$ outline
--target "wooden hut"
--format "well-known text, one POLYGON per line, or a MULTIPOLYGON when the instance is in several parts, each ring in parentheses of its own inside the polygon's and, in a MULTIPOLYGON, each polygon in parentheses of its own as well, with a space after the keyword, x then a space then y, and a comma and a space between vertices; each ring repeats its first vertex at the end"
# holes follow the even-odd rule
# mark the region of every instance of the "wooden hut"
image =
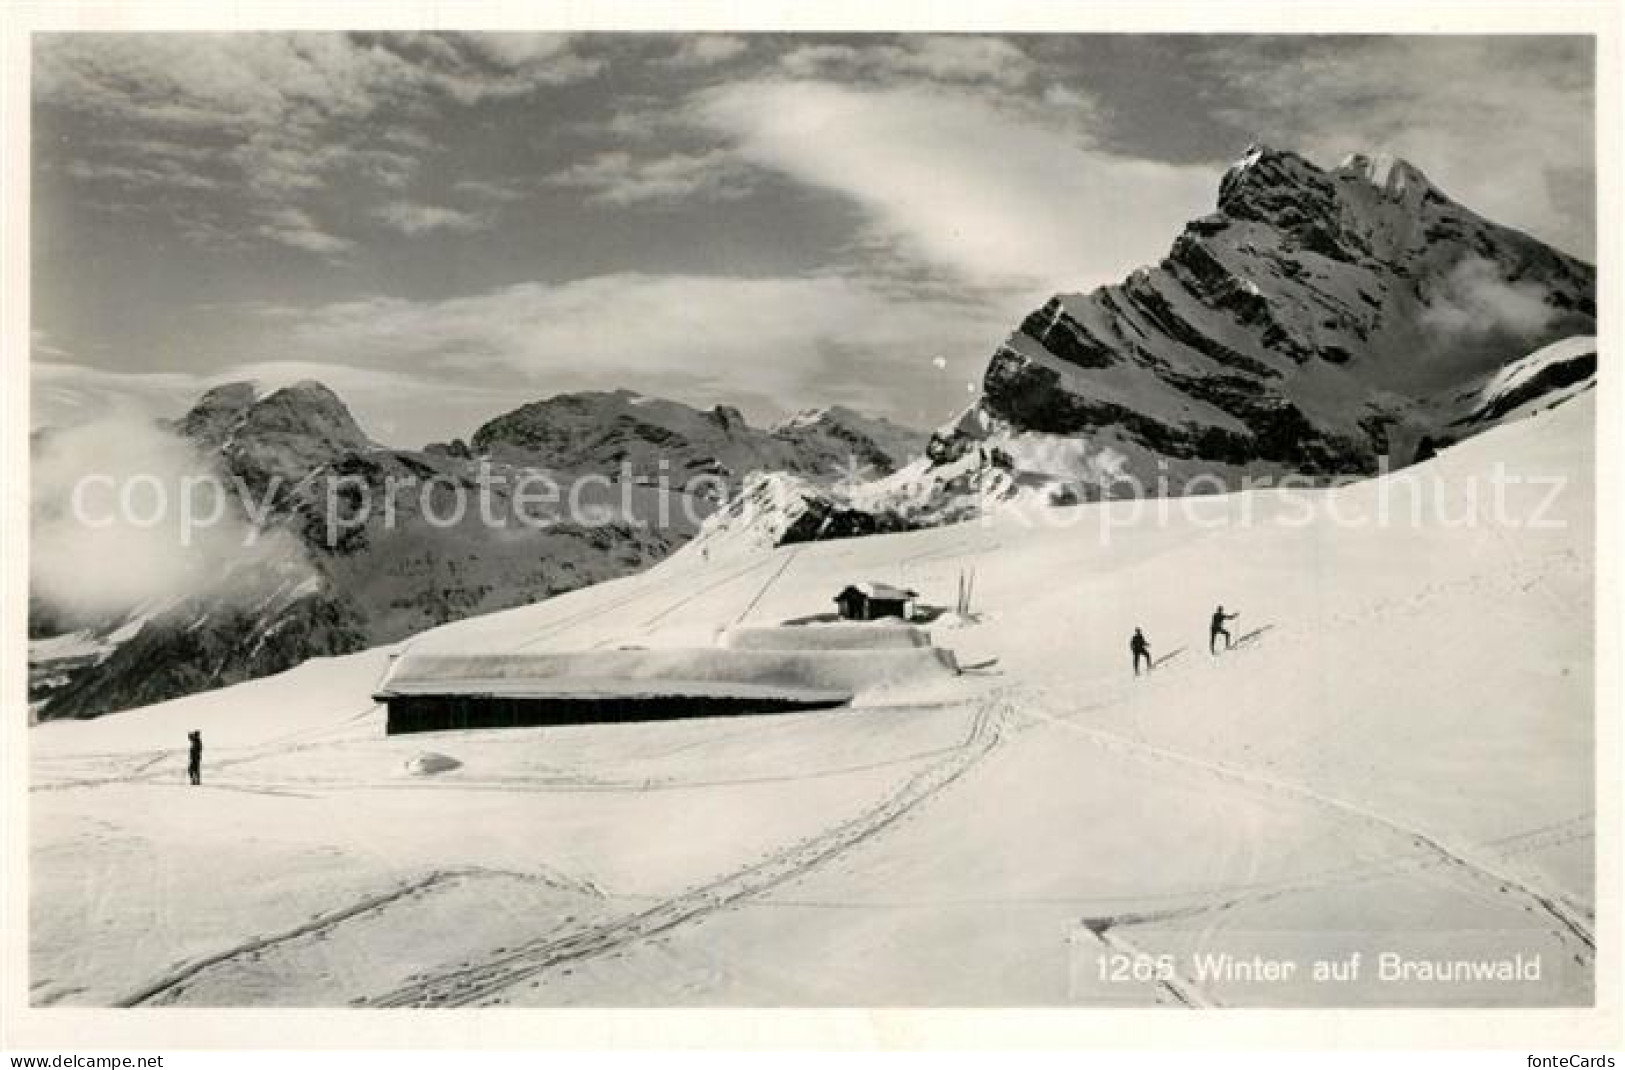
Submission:
POLYGON ((919 595, 911 590, 873 582, 849 585, 834 597, 841 619, 848 620, 868 621, 889 617, 908 620, 912 603, 919 595))

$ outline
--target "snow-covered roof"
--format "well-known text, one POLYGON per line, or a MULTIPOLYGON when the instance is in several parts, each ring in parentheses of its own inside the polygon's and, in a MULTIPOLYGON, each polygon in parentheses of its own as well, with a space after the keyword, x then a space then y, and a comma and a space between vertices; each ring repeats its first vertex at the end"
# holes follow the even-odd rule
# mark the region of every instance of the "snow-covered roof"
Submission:
POLYGON ((848 586, 843 592, 854 590, 873 600, 894 601, 892 600, 904 601, 918 597, 918 592, 882 583, 866 581, 848 586))
POLYGON ((530 698, 584 696, 770 698, 850 701, 858 693, 914 681, 932 682, 958 673, 952 653, 935 647, 872 642, 863 647, 834 649, 814 645, 799 649, 680 648, 559 652, 435 653, 407 651, 395 660, 373 694, 380 702, 399 697, 455 695, 530 698))

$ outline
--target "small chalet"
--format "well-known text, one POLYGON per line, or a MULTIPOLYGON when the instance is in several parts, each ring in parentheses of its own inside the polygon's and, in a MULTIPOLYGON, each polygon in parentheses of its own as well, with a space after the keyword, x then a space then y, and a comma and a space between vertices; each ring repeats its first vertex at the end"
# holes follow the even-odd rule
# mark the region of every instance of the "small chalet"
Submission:
POLYGON ((862 583, 848 586, 835 597, 841 620, 867 621, 890 617, 906 620, 910 617, 911 604, 919 595, 915 591, 877 583, 862 583))

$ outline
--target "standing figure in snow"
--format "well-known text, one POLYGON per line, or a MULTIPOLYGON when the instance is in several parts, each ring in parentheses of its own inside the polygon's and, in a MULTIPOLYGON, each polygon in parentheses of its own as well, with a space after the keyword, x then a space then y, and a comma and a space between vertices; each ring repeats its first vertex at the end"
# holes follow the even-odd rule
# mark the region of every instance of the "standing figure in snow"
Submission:
POLYGON ((202 746, 201 732, 196 729, 188 733, 189 743, 189 757, 188 772, 190 783, 195 786, 200 784, 201 770, 202 746))
POLYGON ((1219 637, 1223 635, 1226 651, 1232 647, 1232 640, 1229 632, 1225 627, 1226 622, 1237 618, 1240 614, 1226 614, 1221 604, 1216 609, 1211 619, 1210 630, 1210 654, 1216 654, 1216 644, 1219 637))
POLYGON ((1143 657, 1147 674, 1152 670, 1152 660, 1148 642, 1138 626, 1134 632, 1130 645, 1133 662, 1134 674, 1137 678, 1140 674, 1140 662, 1143 657))

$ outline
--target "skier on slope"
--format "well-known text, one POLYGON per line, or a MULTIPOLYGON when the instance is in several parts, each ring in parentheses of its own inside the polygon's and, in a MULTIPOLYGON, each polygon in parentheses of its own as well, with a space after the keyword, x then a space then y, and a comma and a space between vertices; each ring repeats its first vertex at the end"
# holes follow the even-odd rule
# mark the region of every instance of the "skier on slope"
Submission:
POLYGON ((1137 678, 1140 674, 1140 662, 1143 657, 1148 674, 1152 669, 1152 660, 1148 642, 1141 630, 1137 626, 1130 643, 1134 673, 1137 678))
POLYGON ((191 784, 195 786, 200 784, 201 770, 202 746, 201 732, 197 730, 188 732, 189 744, 189 752, 188 775, 191 784))
POLYGON ((1240 614, 1226 614, 1221 604, 1216 609, 1211 619, 1210 630, 1210 654, 1216 654, 1215 646, 1219 637, 1223 635, 1226 651, 1233 646, 1231 636, 1225 626, 1226 622, 1237 618, 1240 614))

